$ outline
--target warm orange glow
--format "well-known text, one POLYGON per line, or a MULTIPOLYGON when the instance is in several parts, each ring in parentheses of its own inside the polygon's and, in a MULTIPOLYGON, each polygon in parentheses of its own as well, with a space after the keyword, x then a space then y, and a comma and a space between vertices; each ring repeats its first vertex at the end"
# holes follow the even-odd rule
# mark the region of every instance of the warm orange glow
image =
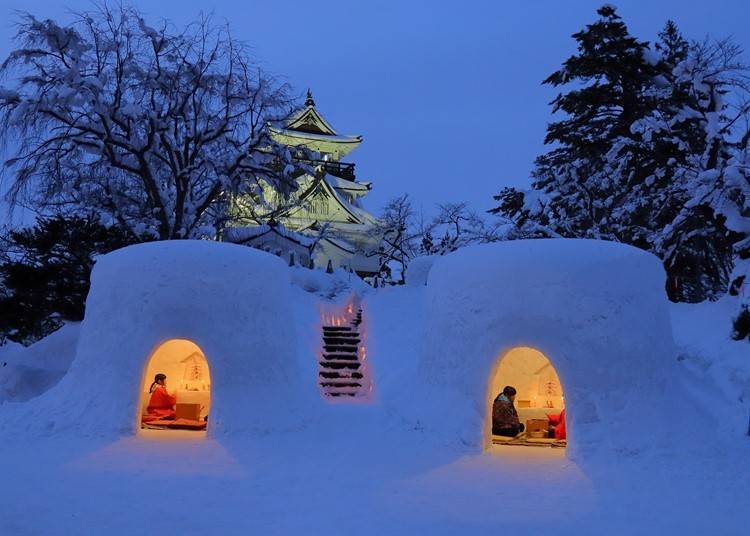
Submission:
POLYGON ((541 352, 531 347, 515 347, 500 357, 490 378, 487 399, 487 429, 491 430, 492 410, 493 402, 506 386, 513 386, 516 390, 515 404, 519 421, 527 425, 537 419, 546 420, 550 414, 559 414, 565 407, 565 403, 561 383, 556 371, 548 358, 541 352))
POLYGON ((516 401, 529 401, 529 408, 563 409, 564 401, 561 383, 556 371, 547 357, 537 350, 527 347, 516 347, 505 354, 500 361, 491 384, 492 397, 496 396, 506 384, 515 387, 518 392, 516 401))
POLYGON ((197 404, 200 408, 200 420, 209 415, 211 403, 211 377, 208 362, 200 347, 188 339, 171 339, 160 345, 152 355, 146 366, 141 387, 138 414, 138 424, 141 417, 146 411, 150 395, 149 389, 157 373, 165 374, 167 391, 177 397, 177 404, 197 404))

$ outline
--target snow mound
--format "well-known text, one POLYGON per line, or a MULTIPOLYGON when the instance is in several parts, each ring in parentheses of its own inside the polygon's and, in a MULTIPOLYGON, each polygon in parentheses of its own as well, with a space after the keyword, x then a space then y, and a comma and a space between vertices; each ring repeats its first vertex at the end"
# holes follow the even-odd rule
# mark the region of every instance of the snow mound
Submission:
POLYGON ((207 359, 212 381, 209 434, 240 433, 247 431, 266 432, 298 426, 301 418, 297 410, 318 393, 313 388, 305 389, 299 367, 288 269, 279 258, 247 247, 204 241, 172 241, 142 244, 125 248, 99 258, 94 269, 76 355, 68 373, 56 387, 28 404, 14 416, 18 423, 37 424, 48 432, 67 429, 117 437, 135 433, 139 425, 137 416, 146 365, 155 348, 170 339, 187 339, 198 345, 207 359))
POLYGON ((659 259, 641 250, 620 244, 588 240, 553 239, 514 241, 467 248, 439 259, 430 272, 424 313, 425 323, 417 377, 427 384, 420 421, 440 434, 460 440, 464 444, 477 449, 487 444, 490 436, 490 406, 495 395, 489 387, 501 357, 514 347, 532 347, 546 354, 561 379, 568 415, 569 453, 581 456, 608 448, 624 454, 635 454, 658 444, 670 445, 669 436, 678 432, 680 392, 676 385, 676 352, 672 336, 667 299, 663 296, 664 273, 659 259))
POLYGON ((307 292, 325 300, 335 300, 355 292, 363 296, 373 289, 356 275, 340 268, 334 269, 333 273, 329 274, 323 269, 310 269, 299 266, 289 267, 290 276, 292 284, 307 292))
POLYGON ((737 309, 740 298, 728 295, 718 301, 695 304, 671 304, 671 314, 678 350, 678 359, 687 373, 683 380, 692 397, 720 427, 720 435, 724 437, 737 437, 747 434, 750 411, 750 343, 731 339, 731 320, 737 309))
POLYGON ((28 347, 14 344, 8 347, 3 347, 0 356, 0 402, 22 402, 38 396, 57 384, 67 371, 74 356, 80 325, 75 323, 68 324, 36 343, 28 347))
POLYGON ((427 284, 429 273, 436 260, 438 257, 434 255, 429 255, 427 256, 420 256, 412 260, 408 267, 406 281, 408 285, 415 286, 423 286, 427 284))

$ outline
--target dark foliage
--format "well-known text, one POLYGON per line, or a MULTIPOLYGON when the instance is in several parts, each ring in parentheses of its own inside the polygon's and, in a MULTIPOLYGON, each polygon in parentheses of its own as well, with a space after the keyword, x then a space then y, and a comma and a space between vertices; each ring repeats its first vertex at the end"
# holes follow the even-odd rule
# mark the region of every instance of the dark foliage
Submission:
POLYGON ((30 344, 52 332, 68 321, 79 321, 83 319, 86 298, 89 288, 89 277, 97 256, 134 243, 140 240, 121 228, 104 226, 91 217, 57 217, 38 219, 35 226, 11 232, 7 238, 8 251, 4 262, 0 266, 0 336, 16 342, 30 344))

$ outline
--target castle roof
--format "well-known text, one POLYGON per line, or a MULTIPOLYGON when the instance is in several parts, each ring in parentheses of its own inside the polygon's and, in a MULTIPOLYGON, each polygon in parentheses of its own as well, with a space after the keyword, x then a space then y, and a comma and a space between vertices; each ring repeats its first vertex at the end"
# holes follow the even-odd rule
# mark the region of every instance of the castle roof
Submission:
POLYGON ((343 156, 356 148, 362 142, 362 135, 352 136, 339 135, 333 127, 317 110, 310 90, 308 90, 304 107, 294 113, 280 126, 269 125, 272 135, 289 146, 306 145, 317 150, 329 153, 335 152, 337 157, 343 156))

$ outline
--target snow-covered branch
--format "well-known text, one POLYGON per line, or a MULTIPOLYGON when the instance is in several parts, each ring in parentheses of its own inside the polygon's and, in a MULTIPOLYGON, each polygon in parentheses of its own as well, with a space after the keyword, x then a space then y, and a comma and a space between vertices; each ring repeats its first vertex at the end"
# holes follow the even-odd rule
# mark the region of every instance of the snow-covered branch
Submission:
POLYGON ((162 239, 214 235, 232 195, 258 190, 260 180, 287 194, 297 188, 287 168, 294 166, 286 151, 276 145, 266 131, 267 123, 284 118, 292 104, 288 86, 261 70, 244 44, 234 39, 226 27, 216 26, 206 16, 179 31, 164 20, 154 27, 134 8, 101 6, 92 11, 77 14, 69 25, 22 14, 15 39, 18 46, 0 66, 6 87, 0 87, 0 142, 14 150, 4 169, 11 179, 10 200, 59 209, 97 211, 104 218, 126 225, 138 234, 148 232, 162 239))

